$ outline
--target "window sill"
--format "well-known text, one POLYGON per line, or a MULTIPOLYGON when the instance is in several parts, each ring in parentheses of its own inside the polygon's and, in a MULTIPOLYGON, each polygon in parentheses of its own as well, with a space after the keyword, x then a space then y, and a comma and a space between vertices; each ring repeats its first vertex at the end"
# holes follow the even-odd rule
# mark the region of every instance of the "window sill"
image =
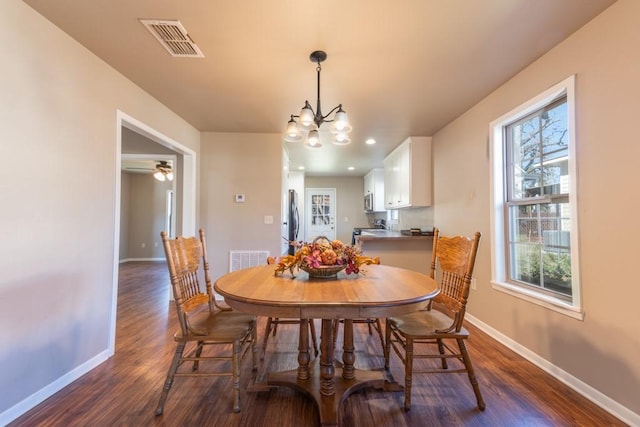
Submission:
POLYGON ((512 284, 502 282, 492 281, 492 287, 497 290, 532 303, 573 318, 582 321, 584 320, 584 313, 580 307, 576 307, 571 305, 566 302, 549 296, 536 293, 512 284))

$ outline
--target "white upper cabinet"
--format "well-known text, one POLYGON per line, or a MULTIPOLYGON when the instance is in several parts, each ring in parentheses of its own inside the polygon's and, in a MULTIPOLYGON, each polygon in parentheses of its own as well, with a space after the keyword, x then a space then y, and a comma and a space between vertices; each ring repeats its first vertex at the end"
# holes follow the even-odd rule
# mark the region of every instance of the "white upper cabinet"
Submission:
POLYGON ((409 137, 384 159, 384 181, 385 189, 384 204, 386 209, 395 209, 409 207, 417 207, 430 206, 432 202, 432 174, 431 151, 431 137, 409 137))
POLYGON ((368 172, 364 177, 364 196, 372 195, 373 202, 372 209, 375 212, 385 211, 384 190, 385 184, 384 169, 380 168, 376 168, 368 172))

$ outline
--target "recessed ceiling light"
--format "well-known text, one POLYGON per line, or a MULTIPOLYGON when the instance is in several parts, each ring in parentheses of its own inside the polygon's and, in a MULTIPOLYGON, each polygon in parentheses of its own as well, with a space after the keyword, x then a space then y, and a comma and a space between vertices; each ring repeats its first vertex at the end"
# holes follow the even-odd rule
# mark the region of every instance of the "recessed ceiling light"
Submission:
POLYGON ((351 166, 349 166, 348 169, 349 170, 351 171, 355 169, 355 167, 351 166))
POLYGON ((376 143, 376 140, 372 138, 368 138, 366 141, 367 146, 368 145, 372 145, 376 143))
POLYGON ((304 166, 300 166, 299 165, 298 170, 303 170, 306 168, 304 166))

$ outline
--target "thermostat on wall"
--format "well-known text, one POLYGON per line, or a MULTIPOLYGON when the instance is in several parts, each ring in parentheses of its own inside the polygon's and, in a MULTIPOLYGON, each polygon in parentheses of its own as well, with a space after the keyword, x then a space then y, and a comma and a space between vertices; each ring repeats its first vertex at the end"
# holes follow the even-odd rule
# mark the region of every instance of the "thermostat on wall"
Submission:
POLYGON ((244 203, 245 201, 245 195, 243 194, 237 194, 236 193, 235 198, 236 203, 244 203))

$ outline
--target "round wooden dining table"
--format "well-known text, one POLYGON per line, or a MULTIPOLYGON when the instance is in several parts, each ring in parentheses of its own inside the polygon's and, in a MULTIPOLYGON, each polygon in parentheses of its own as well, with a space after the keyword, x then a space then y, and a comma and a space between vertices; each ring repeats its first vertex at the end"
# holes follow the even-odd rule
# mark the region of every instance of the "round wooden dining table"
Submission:
POLYGON ((226 274, 215 281, 214 290, 235 310, 261 316, 301 319, 299 343, 298 369, 290 371, 269 373, 266 383, 270 386, 289 386, 313 398, 319 410, 321 425, 337 425, 339 405, 349 394, 366 386, 389 389, 389 381, 382 372, 354 369, 353 319, 370 318, 382 318, 404 314, 422 309, 438 292, 437 283, 426 274, 406 269, 383 265, 369 265, 363 268, 364 272, 350 275, 340 272, 336 278, 327 280, 310 278, 306 272, 300 271, 293 276, 288 272, 275 276, 273 264, 239 270, 226 274), (321 319, 321 336, 319 364, 311 364, 308 337, 308 319, 321 319), (344 319, 343 361, 340 375, 335 375, 336 367, 334 360, 334 322, 344 319))

